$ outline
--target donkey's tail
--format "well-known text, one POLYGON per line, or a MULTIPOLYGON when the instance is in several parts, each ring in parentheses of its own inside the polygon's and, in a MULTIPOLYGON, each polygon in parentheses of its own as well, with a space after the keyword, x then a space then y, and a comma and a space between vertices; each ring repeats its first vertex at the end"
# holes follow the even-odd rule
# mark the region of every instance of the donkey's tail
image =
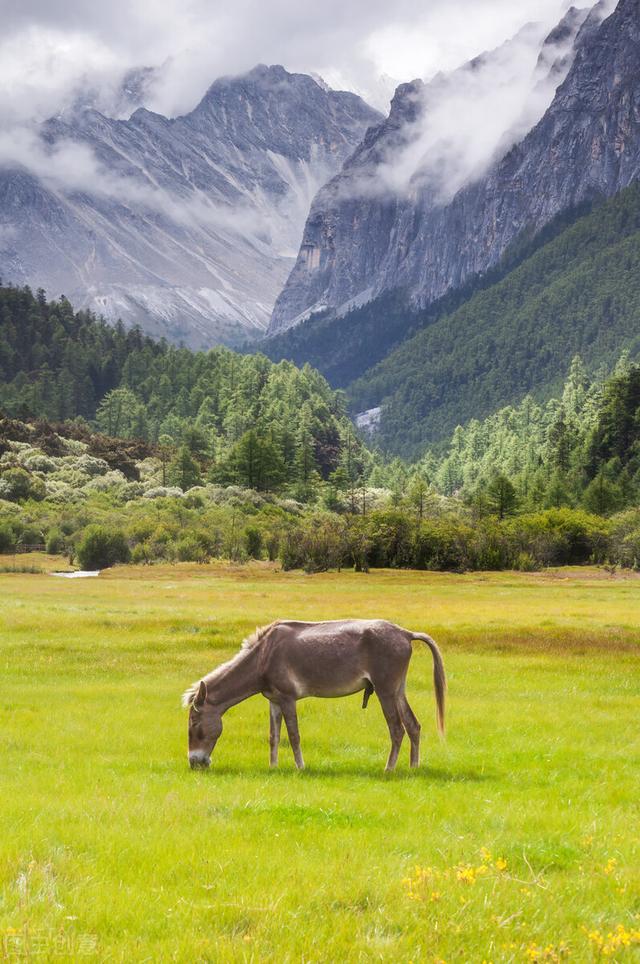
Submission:
POLYGON ((427 633, 411 632, 411 638, 423 641, 430 649, 432 654, 434 666, 434 686, 436 699, 437 713, 437 723, 440 734, 444 736, 445 732, 445 700, 447 685, 446 677, 443 659, 440 651, 434 640, 427 633))

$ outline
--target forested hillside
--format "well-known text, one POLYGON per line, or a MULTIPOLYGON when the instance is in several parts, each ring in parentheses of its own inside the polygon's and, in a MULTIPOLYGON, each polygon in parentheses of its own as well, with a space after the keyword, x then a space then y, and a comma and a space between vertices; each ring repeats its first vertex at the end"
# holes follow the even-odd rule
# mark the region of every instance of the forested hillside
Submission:
POLYGON ((240 355, 223 348, 197 353, 152 340, 136 328, 126 332, 121 324, 112 328, 88 312, 74 312, 67 299, 49 303, 41 291, 35 297, 28 288, 0 287, 0 408, 11 416, 42 417, 60 421, 81 416, 107 435, 148 440, 170 449, 183 447, 206 474, 216 470, 221 481, 235 482, 259 489, 299 484, 305 489, 317 478, 326 479, 338 470, 352 480, 361 475, 365 451, 353 432, 341 397, 332 391, 323 377, 308 366, 301 370, 286 361, 276 365, 261 355, 240 355))
POLYGON ((517 403, 529 392, 542 399, 560 390, 568 359, 578 352, 589 367, 612 367, 623 349, 628 349, 633 359, 640 352, 640 189, 636 184, 613 199, 599 205, 542 246, 497 283, 474 294, 466 303, 419 331, 347 389, 354 412, 382 404, 383 410, 378 440, 385 450, 411 456, 418 455, 425 444, 446 438, 458 424, 490 414, 506 404, 517 403))
POLYGON ((583 204, 559 215, 542 230, 532 236, 528 233, 512 246, 498 265, 484 274, 472 278, 460 288, 455 289, 424 309, 410 304, 407 294, 400 290, 390 291, 362 305, 354 307, 338 317, 332 311, 317 312, 296 326, 253 344, 274 361, 286 359, 297 365, 308 363, 319 370, 334 388, 346 388, 385 357, 406 339, 443 317, 451 314, 478 292, 492 287, 543 246, 592 209, 592 204, 583 204))
POLYGON ((609 379, 589 377, 580 358, 574 358, 561 395, 540 405, 529 395, 518 405, 504 408, 481 421, 476 419, 456 429, 443 456, 426 455, 418 466, 418 474, 429 480, 437 491, 449 495, 455 494, 481 511, 497 510, 501 516, 537 508, 582 507, 598 515, 607 515, 640 503, 640 366, 631 364, 623 355, 609 379))

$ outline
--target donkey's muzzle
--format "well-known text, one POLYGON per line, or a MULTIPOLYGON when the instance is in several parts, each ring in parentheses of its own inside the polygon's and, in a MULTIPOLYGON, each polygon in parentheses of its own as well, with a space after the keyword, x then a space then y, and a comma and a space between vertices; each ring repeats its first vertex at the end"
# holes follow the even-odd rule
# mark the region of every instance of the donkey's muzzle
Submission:
POLYGON ((207 769, 210 765, 210 757, 204 753, 196 751, 189 753, 189 764, 192 769, 207 769))

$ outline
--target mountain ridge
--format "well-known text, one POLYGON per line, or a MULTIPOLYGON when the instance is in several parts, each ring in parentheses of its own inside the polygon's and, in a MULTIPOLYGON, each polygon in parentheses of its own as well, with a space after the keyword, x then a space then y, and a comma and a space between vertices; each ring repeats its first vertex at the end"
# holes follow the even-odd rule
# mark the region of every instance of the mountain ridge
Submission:
POLYGON ((151 333, 200 347, 220 341, 233 343, 266 326, 270 310, 296 250, 311 197, 359 142, 365 130, 380 115, 354 94, 323 89, 312 77, 287 72, 282 66, 258 66, 247 74, 215 80, 192 112, 172 120, 140 106, 127 120, 108 117, 91 107, 49 119, 25 147, 23 162, 0 169, 0 262, 6 279, 45 288, 54 296, 62 291, 81 307, 92 308, 113 321, 120 316, 128 323, 141 323, 151 333))
MULTIPOLYGON (((367 300, 395 286, 407 289, 414 304, 425 305, 496 264, 509 245, 523 232, 535 232, 558 213, 598 195, 610 196, 628 185, 640 172, 640 135, 632 106, 638 86, 637 67, 640 44, 638 33, 638 0, 622 0, 605 20, 606 6, 597 3, 582 23, 577 18, 572 62, 550 105, 538 123, 481 178, 462 188, 449 203, 435 206, 428 186, 414 184, 413 194, 377 197, 352 190, 349 185, 372 174, 367 158, 359 165, 357 152, 314 200, 296 265, 276 304, 269 329, 274 334, 321 307, 333 310, 357 298, 367 300)), ((401 123, 393 132, 396 138, 403 136, 402 116, 397 101, 387 121, 366 135, 367 151, 373 155, 395 112, 401 123)), ((405 100, 415 94, 415 87, 398 89, 397 98, 405 100)))

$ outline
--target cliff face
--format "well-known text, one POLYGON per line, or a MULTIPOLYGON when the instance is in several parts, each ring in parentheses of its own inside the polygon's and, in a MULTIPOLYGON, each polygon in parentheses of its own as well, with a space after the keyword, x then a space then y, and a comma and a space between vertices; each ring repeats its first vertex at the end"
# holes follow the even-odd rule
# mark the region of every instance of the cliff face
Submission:
MULTIPOLYGON (((543 116, 516 145, 499 152, 481 177, 470 171, 470 182, 448 197, 426 164, 427 176, 419 170, 401 190, 380 191, 380 170, 393 166, 389 159, 405 150, 417 118, 427 117, 448 81, 439 77, 425 89, 419 82, 398 89, 389 118, 368 133, 361 147, 314 200, 297 262, 273 312, 270 332, 290 327, 320 306, 340 310, 393 288, 403 288, 415 304, 427 304, 466 279, 495 265, 508 246, 524 232, 535 232, 563 210, 597 195, 610 196, 631 183, 640 174, 640 0, 621 0, 614 12, 602 20, 607 9, 600 3, 587 15, 573 10, 543 44, 536 68, 539 75, 531 91, 534 100, 539 83, 560 84, 543 116)), ((462 70, 483 69, 476 61, 462 70)))
POLYGON ((171 120, 140 107, 128 120, 117 120, 84 105, 44 124, 24 163, 0 167, 0 262, 3 280, 45 287, 52 298, 64 293, 78 307, 90 307, 108 318, 140 323, 148 332, 196 347, 241 340, 251 331, 265 329, 275 300, 294 261, 311 200, 319 188, 336 172, 380 115, 353 94, 328 90, 309 76, 288 73, 284 68, 259 66, 244 76, 217 80, 191 114, 171 120))

